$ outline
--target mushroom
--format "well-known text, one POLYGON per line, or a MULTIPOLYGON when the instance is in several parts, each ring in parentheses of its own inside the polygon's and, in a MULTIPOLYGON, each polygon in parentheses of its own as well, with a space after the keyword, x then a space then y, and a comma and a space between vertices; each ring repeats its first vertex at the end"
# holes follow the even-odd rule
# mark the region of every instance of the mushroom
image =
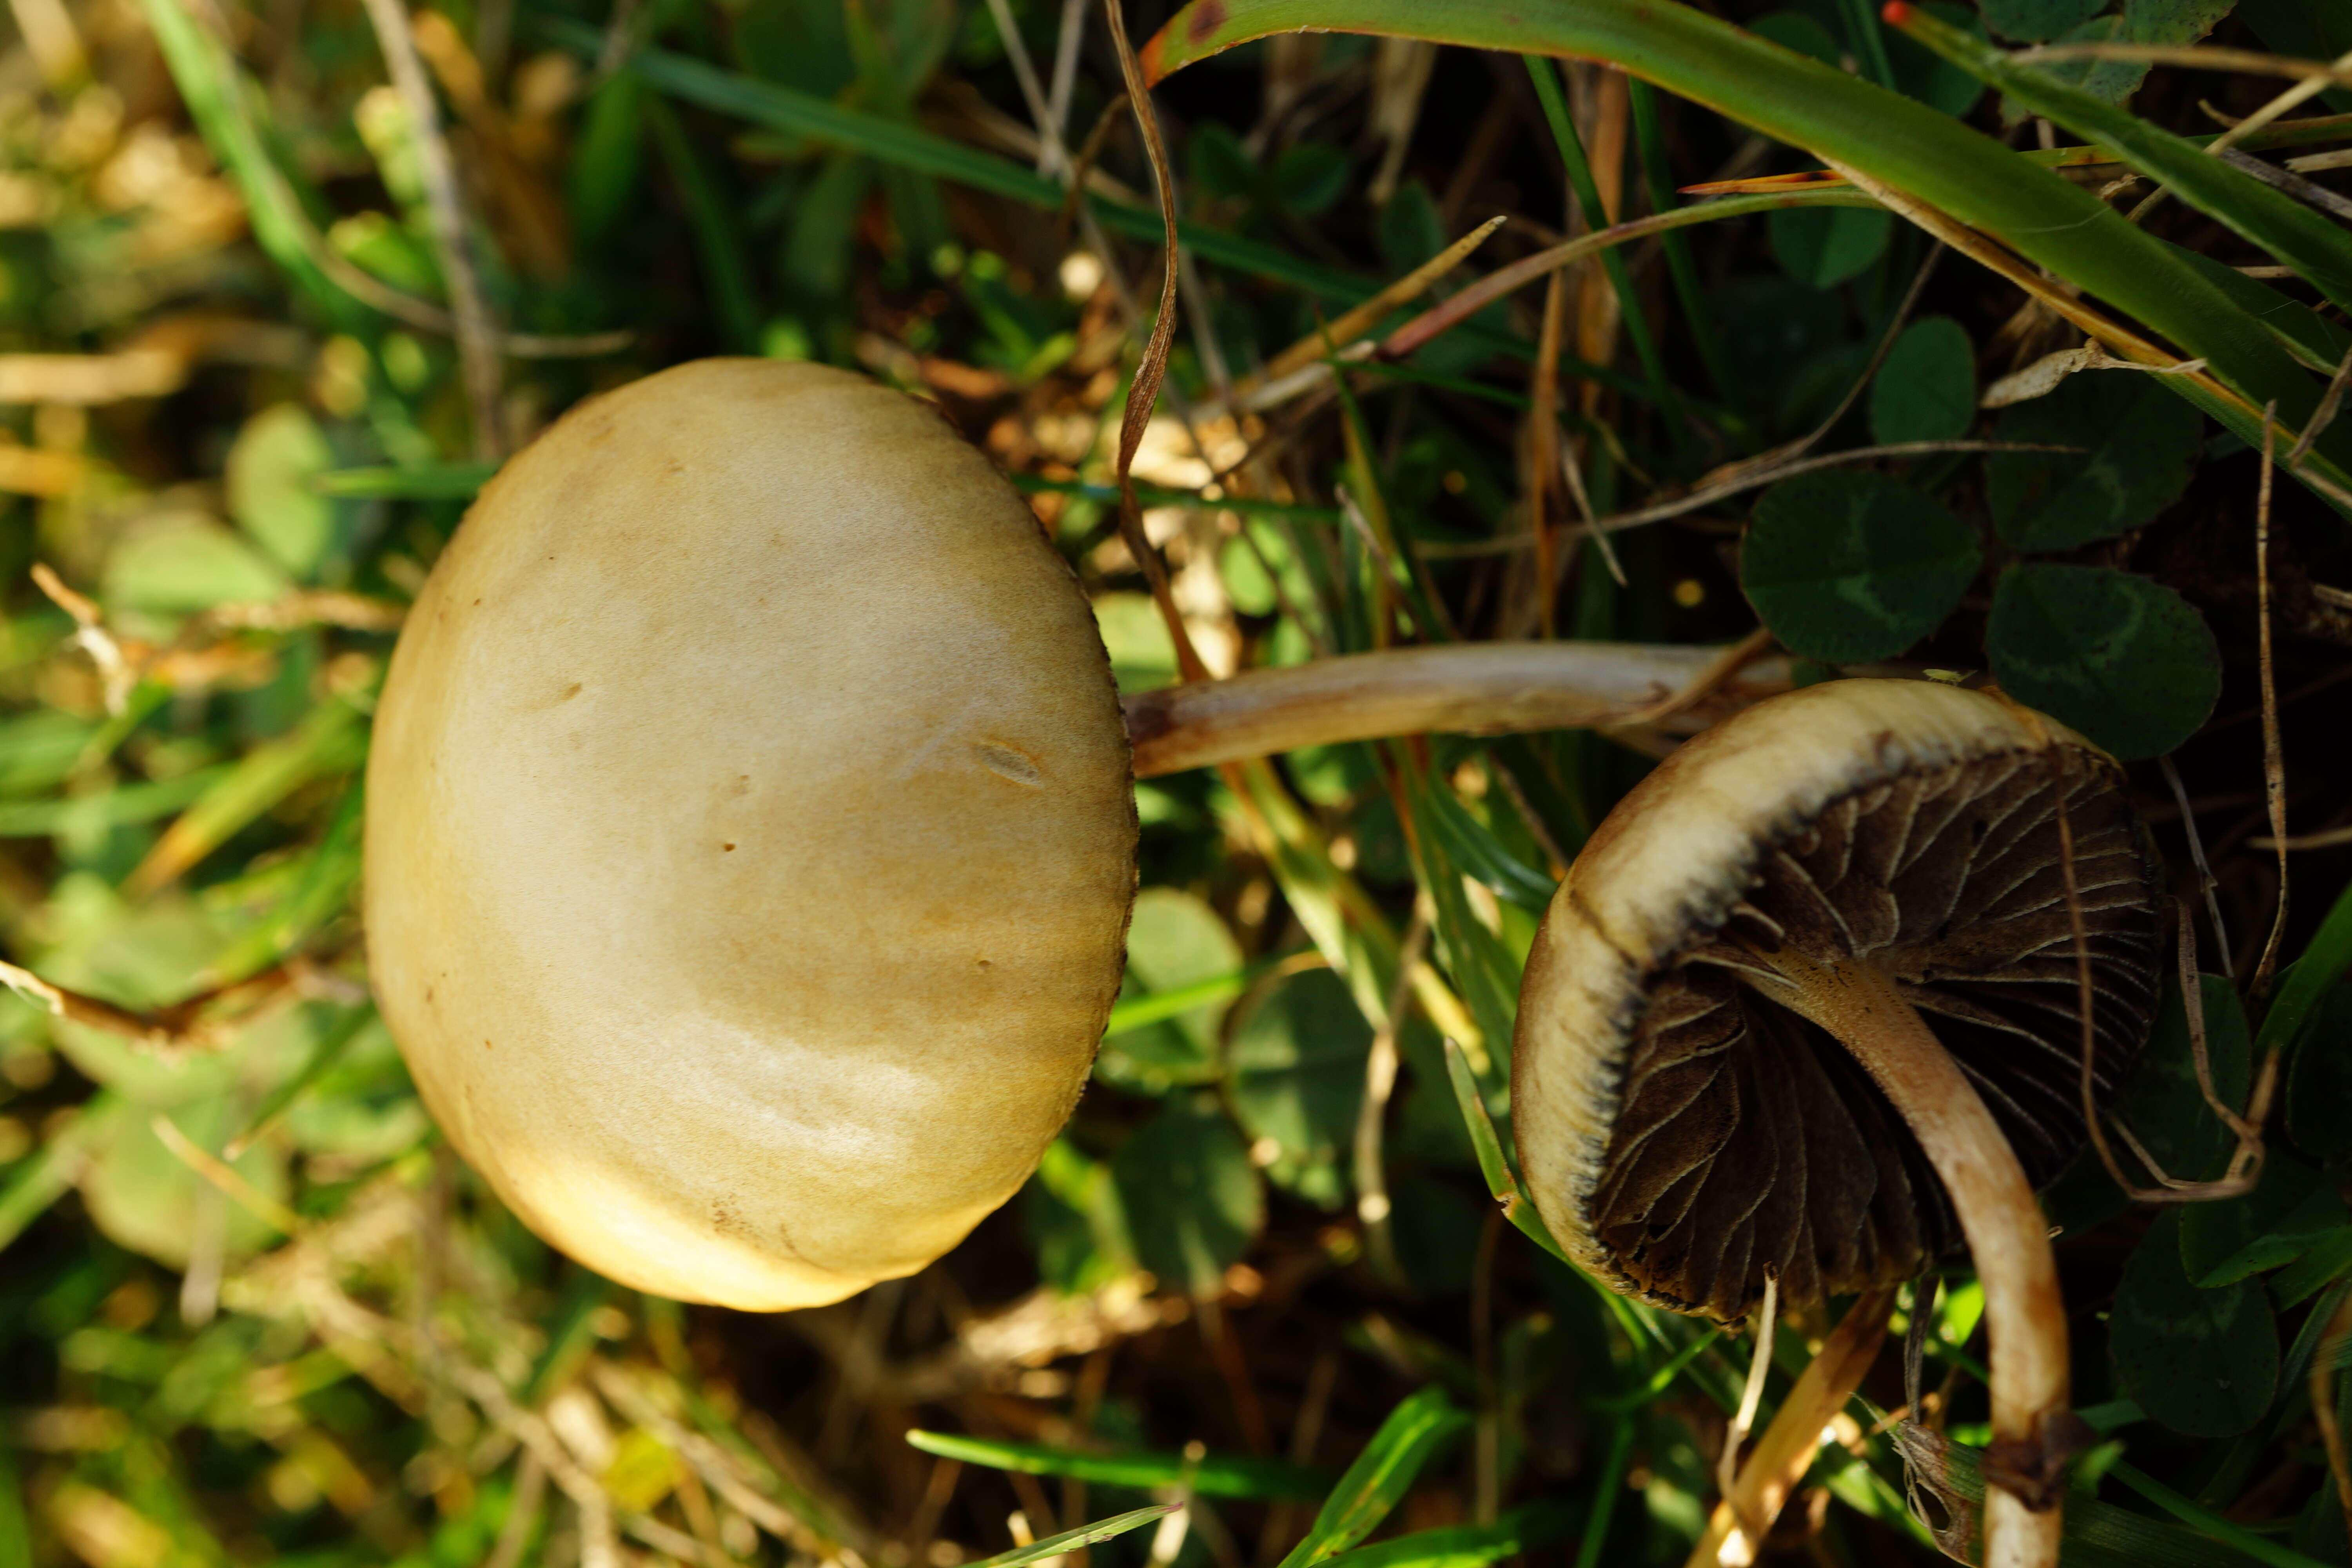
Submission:
POLYGON ((1570 1257, 1612 1289, 1664 1308, 1735 1322, 1762 1293, 1768 1268, 1791 1306, 1911 1279, 1966 1239, 1986 1295, 1994 1440, 1986 1458, 1988 1563, 2054 1563, 2064 1468, 2080 1436, 2068 1404, 2067 1328, 2045 1222, 2033 1195, 2082 1146, 2085 1100, 2105 1100, 2144 1039, 2156 1008, 2162 925, 2157 858, 2113 761, 2072 732, 1998 696, 1931 682, 1848 679, 1760 701, 1683 745, 1625 797, 1588 842, 1549 909, 1524 976, 1511 1083, 1517 1139, 1530 1195, 1570 1257), (2097 999, 2085 1068, 2074 933, 2060 847, 2070 830, 2082 930, 2097 999))
POLYGON ((669 1296, 762 1310, 818 1304, 922 1267, 1017 1189, 1077 1099, 1120 979, 1138 830, 1116 690, 1087 602, 1019 497, 927 406, 859 376, 814 365, 727 359, 685 364, 578 407, 492 480, 409 616, 381 701, 369 773, 365 908, 375 994, 429 1107, 455 1146, 541 1237, 619 1282, 669 1296))
MULTIPOLYGON (((1119 981, 1138 841, 1127 730, 1087 603, 1018 494, 925 404, 824 366, 719 359, 673 368, 580 405, 520 456, 484 491, 409 615, 379 706, 368 779, 365 909, 376 996, 427 1103, 454 1145, 541 1237, 616 1280, 664 1295, 762 1310, 820 1304, 923 1267, 1017 1189, 1077 1099, 1119 981)), ((1144 701, 1154 771, 1416 727, 1516 728, 1639 717, 1687 687, 1722 709, 1787 680, 1782 660, 1738 672, 1717 650, 1517 646, 1408 650, 1236 682, 1226 699, 1144 701)))

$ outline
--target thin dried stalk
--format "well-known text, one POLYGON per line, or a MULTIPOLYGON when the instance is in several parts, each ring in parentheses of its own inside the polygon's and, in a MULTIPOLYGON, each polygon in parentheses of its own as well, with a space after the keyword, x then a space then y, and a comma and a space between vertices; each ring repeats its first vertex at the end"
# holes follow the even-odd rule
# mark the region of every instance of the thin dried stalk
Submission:
POLYGON ((2263 410, 2262 457, 2258 494, 2256 539, 2260 685, 2263 745, 2264 789, 2271 837, 2281 843, 2276 852, 2279 884, 2274 921, 2252 976, 2251 991, 2258 998, 2268 993, 2285 931, 2289 910, 2289 879, 2284 777, 2273 659, 2269 558, 2275 433, 2273 404, 2263 410))
POLYGON ((473 415, 475 456, 493 461, 505 454, 500 389, 503 371, 496 345, 496 327, 475 265, 464 207, 436 100, 401 0, 362 0, 396 88, 407 112, 438 258, 449 295, 457 344, 473 415))
POLYGON ((1354 1177, 1359 1194, 1357 1212, 1364 1227, 1366 1252, 1376 1271, 1392 1283, 1404 1279, 1395 1251, 1382 1151, 1384 1122, 1399 1068, 1398 1037, 1410 1005, 1412 979, 1423 957, 1434 907, 1426 892, 1418 898, 1402 946, 1396 981, 1391 990, 1387 1013, 1374 1035, 1367 1058, 1365 1089, 1353 1142, 1354 1177))
POLYGON ((1763 1295, 1756 1327, 1756 1341, 1739 1403, 1727 1429, 1717 1464, 1717 1478, 1718 1489, 1748 1542, 1759 1542, 1770 1526, 1770 1518, 1759 1518, 1745 1505, 1748 1500, 1739 1497, 1737 1484, 1739 1451, 1752 1426, 1760 1403, 1771 1361, 1777 1317, 1779 1269, 1769 1262, 1763 1267, 1763 1295))
POLYGON ((2338 415, 2348 385, 2352 385, 2352 349, 2348 349, 2331 377, 2318 407, 2287 454, 2285 461, 2290 468, 2297 466, 2338 415))
MULTIPOLYGON (((2199 874, 2201 890, 2219 952, 2227 952, 2231 948, 2217 896, 2218 879, 2211 871, 2185 784, 2169 753, 2158 760, 2178 806, 2194 865, 2199 874)), ((2347 357, 2347 364, 2352 364, 2352 357, 2347 357)))
MULTIPOLYGON (((2311 76, 2281 92, 2250 115, 2227 129, 2205 148, 2208 155, 2219 157, 2273 123, 2292 110, 2327 89, 2330 83, 2325 76, 2311 76)), ((2137 223, 2166 199, 2169 190, 2161 186, 2137 205, 2127 216, 2137 223)), ((2352 65, 2352 53, 2336 62, 2338 67, 2352 65)))
POLYGON ((292 975, 285 965, 276 965, 259 973, 145 1013, 133 1012, 100 999, 55 984, 17 965, 0 961, 0 984, 58 1018, 119 1036, 145 1049, 164 1054, 189 1049, 214 1050, 227 1043, 231 1022, 243 1020, 267 1003, 292 995, 292 975), (232 998, 241 1004, 232 1017, 205 1017, 213 1004, 232 998))
POLYGON ((1959 440, 1935 442, 1908 442, 1851 449, 1784 462, 1768 468, 1743 470, 1732 479, 1706 486, 1675 500, 1597 520, 1589 526, 1597 533, 1622 531, 1697 511, 1727 497, 1766 486, 1806 471, 1867 461, 1957 452, 2026 451, 2075 453, 2084 449, 2072 447, 1994 441, 1959 440))
POLYGON ((1322 330, 1303 338, 1270 358, 1262 372, 1235 383, 1235 395, 1245 395, 1318 363, 1330 353, 1334 344, 1345 349, 1392 310, 1418 298, 1464 261, 1507 220, 1499 215, 1462 236, 1425 263, 1383 288, 1377 294, 1329 321, 1322 330))
POLYGON ((1121 536, 1144 573, 1171 637, 1183 680, 1207 680, 1210 672, 1193 645, 1171 591, 1166 565, 1145 534, 1130 470, 1164 379, 1175 327, 1181 288, 1178 228, 1172 175, 1158 121, 1126 29, 1120 0, 1105 0, 1105 10, 1127 89, 1153 173, 1163 220, 1163 277, 1156 319, 1129 389, 1116 464, 1121 536))
POLYGON ((1775 640, 1769 627, 1760 626, 1736 643, 1727 647, 1686 685, 1675 694, 1639 710, 1624 722, 1634 725, 1654 725, 1692 710, 1708 700, 1769 651, 1775 640))
POLYGON ((151 1118, 150 1127, 161 1143, 202 1179, 261 1222, 287 1237, 299 1237, 306 1228, 300 1217, 282 1203, 259 1191, 243 1174, 214 1154, 197 1146, 168 1116, 159 1112, 151 1118))
POLYGON ((2352 85, 2352 62, 2329 62, 2235 48, 2185 46, 2096 43, 2043 45, 2020 51, 2011 58, 2021 63, 2048 63, 2071 60, 2097 60, 2158 65, 2305 79, 2317 79, 2322 89, 2332 85, 2352 85))
POLYGON ((1791 1389, 1711 1515, 1706 1531, 1686 1561, 1686 1568, 1737 1568, 1753 1561, 1764 1531, 1812 1463, 1827 1425, 1843 1409, 1876 1359, 1895 1302, 1895 1289, 1883 1288, 1862 1296, 1853 1303, 1791 1389))
POLYGON ((1542 638, 1554 637, 1557 577, 1554 563, 1555 535, 1548 498, 1555 489, 1554 471, 1559 468, 1559 390, 1558 363, 1564 329, 1567 270, 1554 271, 1548 279, 1535 363, 1530 374, 1528 432, 1528 455, 1526 500, 1535 554, 1536 623, 1542 638))

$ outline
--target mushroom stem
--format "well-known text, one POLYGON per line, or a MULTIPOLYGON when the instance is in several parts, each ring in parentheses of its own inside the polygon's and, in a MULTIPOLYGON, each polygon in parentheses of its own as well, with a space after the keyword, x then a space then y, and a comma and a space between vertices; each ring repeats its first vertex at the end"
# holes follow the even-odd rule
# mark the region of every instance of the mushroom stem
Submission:
POLYGON ((1919 1142, 1950 1198, 1981 1279, 1990 1345, 1990 1397, 1994 1439, 1986 1458, 1985 1568, 2051 1568, 2058 1560, 2070 1376, 2067 1325, 2046 1221, 2009 1142, 1969 1079, 1887 973, 1864 961, 1822 963, 1786 946, 1760 956, 1784 984, 1761 985, 1764 994, 1827 1030, 1845 1047, 1882 1089, 1919 1142))
MULTIPOLYGON (((1129 697, 1124 703, 1137 776, 1150 776, 1321 744, 1423 732, 1500 733, 1637 721, 1644 710, 1709 678, 1724 651, 1713 647, 1566 642, 1518 642, 1423 647, 1332 658, 1298 666, 1253 670, 1222 680, 1187 684, 1129 697)), ((1772 656, 1733 670, 1700 701, 1660 720, 1663 727, 1685 734, 1790 683, 1787 659, 1772 656)))

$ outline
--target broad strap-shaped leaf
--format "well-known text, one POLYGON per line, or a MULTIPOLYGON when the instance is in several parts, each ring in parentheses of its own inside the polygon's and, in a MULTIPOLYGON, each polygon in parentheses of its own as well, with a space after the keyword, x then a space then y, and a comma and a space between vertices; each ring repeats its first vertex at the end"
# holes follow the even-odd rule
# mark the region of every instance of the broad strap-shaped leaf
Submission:
MULTIPOLYGON (((2226 307, 2226 296, 2096 197, 1940 112, 1668 0, 1192 0, 1141 51, 1151 81, 1222 49, 1282 31, 1319 30, 1403 37, 1478 48, 1602 60, 1780 141, 1816 152, 1930 204, 2131 314, 2208 363, 2257 408, 2275 397, 2282 419, 2296 427, 2316 405, 2320 387, 2252 318, 2226 307)), ((2352 462, 2352 429, 2336 429, 2321 445, 2335 461, 2352 462)))
POLYGON ((2352 307, 2352 233, 2315 209, 2105 99, 2063 82, 2048 71, 2023 63, 1912 5, 1890 6, 1904 31, 2033 112, 2116 150, 2131 168, 2168 186, 2184 200, 2276 257, 2340 306, 2352 307))

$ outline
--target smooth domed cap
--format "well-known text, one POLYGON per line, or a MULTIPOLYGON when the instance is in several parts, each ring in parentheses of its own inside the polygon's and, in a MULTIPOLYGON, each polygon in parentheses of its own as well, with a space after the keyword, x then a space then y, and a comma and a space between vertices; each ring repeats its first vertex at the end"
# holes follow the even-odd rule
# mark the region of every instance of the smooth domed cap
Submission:
POLYGON ((1907 1278, 1960 1239, 1940 1183, 1886 1099, 1834 1038, 1739 978, 1759 966, 1741 938, 1770 949, 1790 942, 1822 962, 1864 960, 1885 969, 1976 1086, 2036 1186, 2054 1176, 2083 1143, 2076 973, 2059 854, 2057 763, 2063 766, 2080 896, 2096 984, 2095 1083, 2103 1100, 2144 1039, 2156 1006, 2162 927, 2156 858, 2112 760, 2062 726, 1992 695, 1930 682, 1853 679, 1824 683, 1761 702, 1684 744, 1628 795, 1586 845, 1549 907, 1525 973, 1513 1063, 1515 1138, 1536 1205, 1574 1259, 1613 1288, 1665 1308, 1736 1321, 1761 1293, 1765 1264, 1779 1270, 1782 1300, 1798 1303, 1907 1278))
POLYGON ((1082 593, 1021 499, 929 406, 856 375, 814 365, 731 359, 683 365, 583 405, 507 466, 471 511, 410 616, 383 693, 370 771, 366 907, 375 991, 428 1104, 457 1149, 541 1236, 614 1280, 669 1296, 757 1310, 815 1304, 922 1267, 1017 1189, 1077 1098, 1119 981, 1137 834, 1127 750, 1107 658, 1082 593))

